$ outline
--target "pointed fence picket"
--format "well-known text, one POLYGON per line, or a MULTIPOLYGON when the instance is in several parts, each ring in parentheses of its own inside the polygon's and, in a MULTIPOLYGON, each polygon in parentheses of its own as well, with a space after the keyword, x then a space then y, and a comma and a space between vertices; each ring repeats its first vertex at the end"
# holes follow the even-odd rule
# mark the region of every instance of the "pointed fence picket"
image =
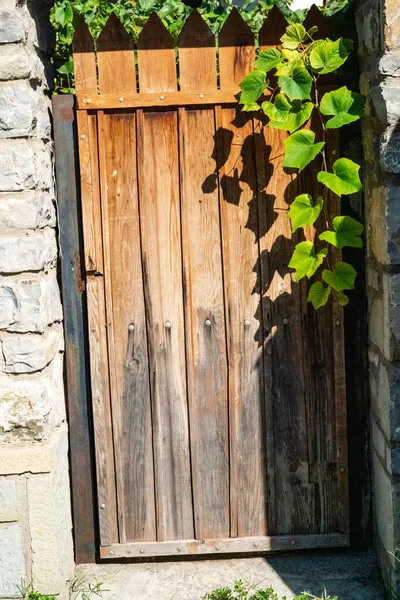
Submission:
MULTIPOLYGON (((275 6, 256 37, 236 9, 232 10, 216 39, 198 12, 193 11, 182 29, 177 48, 157 14, 151 15, 135 44, 115 15, 111 16, 95 43, 83 19, 78 25, 73 44, 77 96, 81 182, 100 531, 100 556, 106 558, 249 552, 348 545, 349 541, 346 420, 342 310, 330 303, 315 316, 306 305, 304 284, 295 285, 287 266, 295 244, 287 214, 290 200, 315 180, 311 167, 298 177, 282 168, 285 132, 265 127, 264 116, 240 112, 237 101, 241 79, 252 69, 257 50, 278 46, 288 23, 275 6)), ((330 27, 316 7, 307 16, 307 28, 317 23, 324 36, 330 27)), ((338 138, 328 133, 327 147, 336 153, 338 138)), ((327 210, 335 211, 337 200, 331 196, 327 210)))

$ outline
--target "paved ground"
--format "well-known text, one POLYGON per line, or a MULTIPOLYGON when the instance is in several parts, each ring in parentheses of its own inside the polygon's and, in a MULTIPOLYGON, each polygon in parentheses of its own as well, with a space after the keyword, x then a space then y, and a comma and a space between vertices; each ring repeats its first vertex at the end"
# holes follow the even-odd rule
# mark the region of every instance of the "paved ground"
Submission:
POLYGON ((104 582, 104 589, 108 590, 103 596, 104 600, 112 598, 116 600, 200 600, 204 594, 218 587, 230 585, 239 577, 253 585, 264 588, 272 585, 278 595, 286 595, 288 600, 294 595, 304 591, 320 595, 325 586, 328 594, 337 595, 340 600, 385 600, 378 567, 373 552, 370 553, 348 553, 270 557, 190 561, 131 564, 83 565, 78 567, 77 575, 88 574, 89 578, 104 582))

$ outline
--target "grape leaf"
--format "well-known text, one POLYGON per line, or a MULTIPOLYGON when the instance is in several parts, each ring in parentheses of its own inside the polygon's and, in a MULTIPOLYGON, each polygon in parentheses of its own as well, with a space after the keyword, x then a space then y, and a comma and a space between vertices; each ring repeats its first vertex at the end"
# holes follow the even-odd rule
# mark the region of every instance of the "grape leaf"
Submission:
POLYGON ((326 40, 314 47, 310 54, 310 62, 312 69, 320 75, 330 73, 338 69, 347 59, 349 54, 346 48, 342 38, 341 38, 336 41, 326 40))
POLYGON ((343 87, 325 94, 322 99, 320 106, 321 113, 325 115, 333 115, 333 117, 326 122, 326 128, 338 128, 357 120, 363 115, 365 106, 366 99, 363 95, 350 91, 345 85, 343 87))
POLYGON ((360 166, 349 159, 345 158, 341 158, 336 161, 333 166, 333 173, 322 172, 318 173, 318 180, 339 196, 355 193, 362 190, 362 185, 359 176, 359 172, 360 166))
POLYGON ((255 102, 251 102, 253 103, 245 104, 242 107, 242 111, 249 112, 256 111, 260 110, 260 105, 255 102))
POLYGON ((349 264, 345 262, 338 262, 335 266, 334 271, 327 270, 323 270, 322 277, 325 282, 335 290, 338 292, 342 292, 344 290, 350 290, 354 289, 355 285, 355 281, 357 274, 356 270, 349 264))
POLYGON ((305 67, 301 66, 295 66, 291 75, 280 75, 278 79, 278 84, 281 89, 288 97, 291 100, 300 99, 298 100, 310 99, 310 96, 312 84, 312 77, 305 67))
POLYGON ((291 50, 296 50, 301 43, 306 40, 307 36, 307 32, 303 25, 299 23, 295 23, 287 27, 285 34, 281 38, 283 48, 291 50))
POLYGON ((342 292, 340 292, 336 294, 336 298, 338 302, 341 306, 347 306, 349 303, 349 299, 347 295, 342 292))
POLYGON ((297 168, 301 171, 315 158, 324 146, 325 142, 314 143, 315 137, 314 132, 307 130, 301 130, 294 133, 285 140, 285 158, 283 164, 284 167, 297 168))
POLYGON ((313 304, 314 309, 318 309, 326 305, 330 295, 331 291, 331 287, 328 286, 326 289, 323 284, 324 283, 319 282, 315 282, 310 288, 307 301, 313 304))
POLYGON ((251 104, 255 103, 265 90, 267 87, 268 83, 266 80, 266 73, 262 71, 258 70, 254 70, 249 73, 240 84, 242 91, 240 99, 240 104, 251 104))
POLYGON ((296 270, 296 273, 294 278, 296 282, 307 276, 308 278, 312 277, 327 255, 328 251, 326 248, 317 253, 315 251, 314 244, 309 241, 304 241, 296 245, 295 249, 290 262, 288 266, 296 270))
POLYGON ((259 54, 257 59, 254 65, 255 68, 266 73, 278 65, 281 60, 282 54, 277 48, 271 48, 266 50, 262 50, 259 54))
POLYGON ((361 237, 360 237, 364 229, 363 225, 354 219, 348 216, 338 216, 333 219, 333 225, 334 231, 327 231, 320 234, 319 239, 327 242, 340 249, 345 246, 363 248, 363 243, 361 237))
POLYGON ((292 204, 288 213, 289 218, 292 220, 292 234, 299 228, 313 225, 320 215, 323 205, 323 198, 320 196, 314 206, 312 198, 309 194, 303 194, 296 197, 292 204))
POLYGON ((59 6, 55 9, 54 16, 55 20, 63 26, 73 21, 73 10, 70 6, 62 7, 64 6, 59 6))
POLYGON ((291 133, 303 125, 310 117, 314 107, 313 103, 309 102, 302 103, 301 101, 297 100, 289 102, 283 94, 278 94, 275 99, 274 103, 266 102, 261 105, 264 113, 270 118, 269 127, 285 130, 291 133))

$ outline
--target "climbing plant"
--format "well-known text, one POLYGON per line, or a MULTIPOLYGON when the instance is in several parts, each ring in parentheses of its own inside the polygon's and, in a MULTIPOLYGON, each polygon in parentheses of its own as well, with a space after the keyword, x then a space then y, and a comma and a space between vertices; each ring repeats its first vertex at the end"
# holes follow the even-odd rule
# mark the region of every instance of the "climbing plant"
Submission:
POLYGON ((330 191, 339 196, 358 193, 362 188, 359 172, 360 166, 348 158, 338 158, 329 171, 326 154, 326 132, 330 129, 337 129, 357 120, 364 114, 365 97, 344 86, 326 93, 320 98, 320 77, 337 71, 346 62, 353 45, 349 40, 314 39, 319 28, 313 27, 308 32, 302 24, 296 23, 288 26, 281 40, 281 49, 271 48, 260 52, 252 70, 241 83, 242 92, 240 102, 244 111, 263 111, 269 120, 268 127, 288 131, 288 136, 284 143, 285 149, 283 167, 296 169, 299 173, 319 156, 322 166, 317 178, 324 190, 321 196, 314 198, 307 191, 293 199, 288 214, 292 223, 292 231, 315 225, 322 212, 324 216, 324 231, 316 231, 316 235, 323 244, 318 250, 314 242, 306 240, 297 244, 288 266, 295 270, 294 278, 296 282, 306 277, 310 279, 320 274, 320 278, 311 285, 307 299, 317 309, 325 305, 331 295, 344 307, 349 301, 346 291, 354 289, 357 272, 350 263, 339 261, 331 265, 328 250, 330 244, 339 250, 347 246, 361 248, 363 225, 349 216, 335 216, 330 223, 326 207, 327 198, 330 191), (317 135, 312 129, 302 129, 314 113, 318 114, 322 132, 321 139, 316 139, 317 135))

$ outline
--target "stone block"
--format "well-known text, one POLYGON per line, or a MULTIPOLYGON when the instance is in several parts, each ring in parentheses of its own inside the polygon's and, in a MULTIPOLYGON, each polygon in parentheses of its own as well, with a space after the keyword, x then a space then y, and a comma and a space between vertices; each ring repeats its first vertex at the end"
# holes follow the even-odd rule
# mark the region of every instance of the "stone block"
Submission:
POLYGON ((6 11, 0 12, 0 44, 16 42, 19 42, 23 40, 25 33, 25 29, 23 20, 19 12, 14 10, 12 11, 6 11))
POLYGON ((55 273, 47 277, 40 277, 36 279, 18 279, 7 277, 0 277, 0 330, 22 333, 43 333, 48 325, 62 321, 62 309, 58 284, 55 273))
POLYGON ((391 131, 382 136, 380 153, 381 165, 384 171, 397 174, 400 174, 400 133, 395 133, 391 131))
POLYGON ((398 0, 384 0, 383 4, 384 8, 383 20, 384 26, 385 47, 390 50, 400 49, 400 34, 399 21, 400 17, 398 0))
POLYGON ((67 443, 67 426, 64 424, 59 427, 50 435, 48 439, 40 443, 30 441, 22 443, 17 439, 18 444, 11 443, 0 445, 0 475, 16 475, 29 473, 32 474, 40 474, 49 473, 54 470, 58 460, 58 448, 60 445, 64 448, 67 443))
POLYGON ((13 524, 12 526, 0 527, 0 597, 9 598, 20 597, 20 592, 19 587, 22 581, 25 577, 25 570, 23 548, 21 527, 13 524))
POLYGON ((0 85, 0 139, 28 137, 40 134, 40 136, 49 140, 50 134, 50 124, 45 99, 39 94, 33 90, 29 83, 25 82, 20 84, 8 85, 0 85))
POLYGON ((10 192, 37 189, 53 189, 53 184, 51 150, 43 144, 31 142, 24 140, 0 140, 0 192, 10 192))
POLYGON ((374 451, 372 454, 372 483, 375 511, 375 525, 380 539, 387 553, 388 552, 394 552, 393 521, 393 511, 392 492, 391 477, 389 477, 374 451))
POLYGON ((56 215, 55 206, 52 195, 48 193, 22 192, 11 194, 0 194, 0 233, 7 232, 14 230, 24 230, 28 229, 33 230, 41 229, 47 226, 56 227, 56 215))
POLYGON ((366 53, 379 52, 382 42, 382 29, 380 21, 380 0, 364 0, 357 4, 356 17, 356 23, 359 41, 359 52, 362 54, 366 53))
MULTIPOLYGON (((386 365, 382 362, 380 362, 378 357, 378 364, 373 364, 370 360, 370 375, 371 407, 374 414, 378 420, 383 432, 387 439, 390 439, 391 432, 389 419, 391 400, 390 382, 388 377, 392 377, 392 374, 388 372, 386 365)), ((382 460, 384 457, 382 453, 382 460)))
POLYGON ((0 523, 18 521, 17 494, 16 480, 8 478, 0 478, 0 523))
POLYGON ((371 424, 371 433, 372 445, 374 450, 385 465, 386 462, 386 457, 388 444, 386 439, 382 431, 379 426, 378 422, 373 418, 371 424))
POLYGON ((7 274, 21 273, 25 271, 36 272, 50 268, 55 265, 57 258, 57 244, 55 231, 51 229, 46 229, 36 234, 8 237, 4 236, 0 237, 0 273, 7 274))
POLYGON ((48 438, 52 430, 63 422, 65 418, 65 412, 62 373, 62 357, 57 357, 49 368, 37 379, 30 378, 18 379, 7 377, 3 375, 0 379, 0 442, 11 442, 20 443, 24 441, 42 440, 48 438))
POLYGON ((25 47, 18 45, 4 45, 0 47, 0 81, 8 81, 26 79, 31 75, 31 65, 33 58, 25 47))
POLYGON ((43 370, 54 358, 56 354, 61 348, 62 336, 59 330, 53 328, 44 335, 29 335, 5 337, 2 341, 2 350, 5 363, 5 372, 8 373, 18 374, 31 373, 43 370))
POLYGON ((399 49, 394 51, 385 53, 380 60, 379 67, 380 73, 385 76, 396 77, 400 77, 400 53, 399 49))
MULTIPOLYGON (((378 86, 375 86, 371 91, 371 99, 380 122, 384 126, 396 127, 400 119, 400 104, 399 100, 400 92, 400 83, 395 84, 389 80, 386 80, 378 86)), ((400 69, 400 55, 399 57, 399 71, 400 69)))
POLYGON ((67 448, 60 446, 56 471, 46 476, 34 476, 29 478, 27 486, 31 545, 32 549, 32 576, 38 589, 44 594, 61 594, 65 591, 66 583, 73 575, 73 563, 70 508, 70 499, 68 473, 67 448))
POLYGON ((398 185, 388 185, 386 188, 386 212, 387 234, 387 241, 388 245, 387 250, 388 254, 388 258, 391 264, 400 264, 400 184, 398 185))

